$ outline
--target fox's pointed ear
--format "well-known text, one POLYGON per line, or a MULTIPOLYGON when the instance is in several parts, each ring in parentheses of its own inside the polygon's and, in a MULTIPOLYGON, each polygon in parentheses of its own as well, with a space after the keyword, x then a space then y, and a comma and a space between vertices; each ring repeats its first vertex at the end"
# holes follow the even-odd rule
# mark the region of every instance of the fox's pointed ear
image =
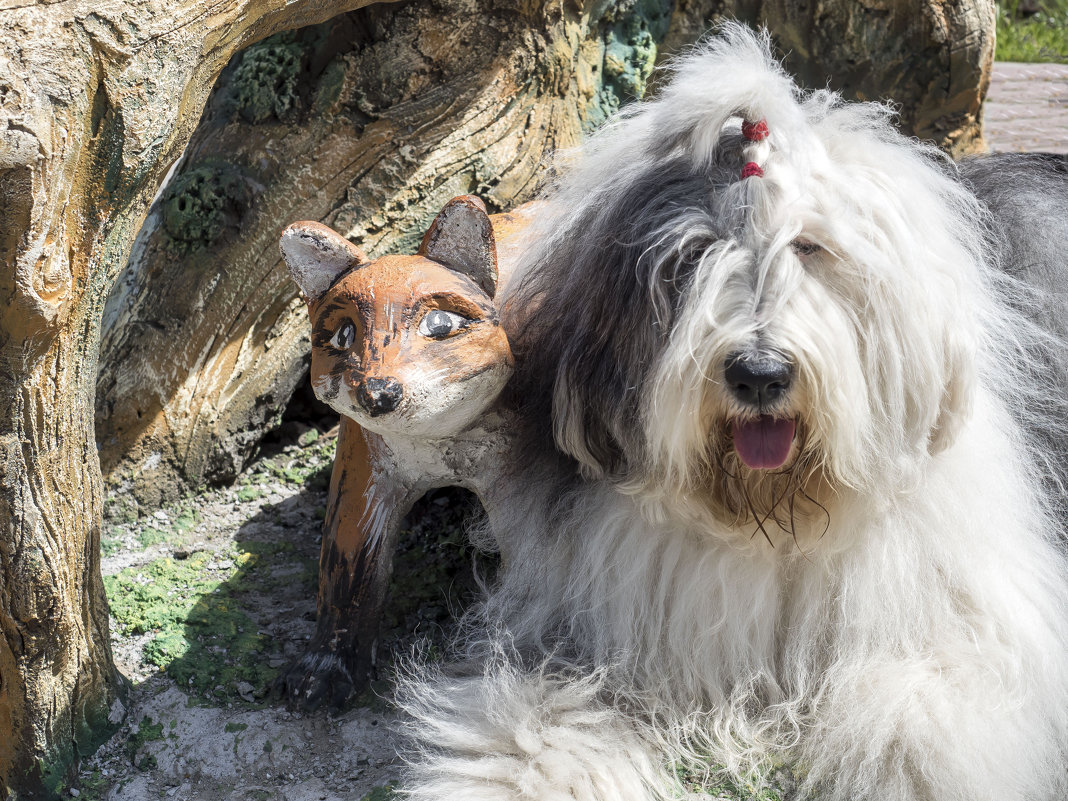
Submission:
POLYGON ((493 231, 485 206, 479 198, 471 195, 463 195, 449 201, 436 217, 424 236, 418 253, 469 277, 491 298, 495 296, 498 276, 496 248, 493 231))
POLYGON ((319 299, 342 274, 369 261, 368 257, 356 246, 328 226, 314 221, 302 221, 291 224, 281 234, 280 249, 291 276, 298 285, 305 301, 310 303, 319 299))

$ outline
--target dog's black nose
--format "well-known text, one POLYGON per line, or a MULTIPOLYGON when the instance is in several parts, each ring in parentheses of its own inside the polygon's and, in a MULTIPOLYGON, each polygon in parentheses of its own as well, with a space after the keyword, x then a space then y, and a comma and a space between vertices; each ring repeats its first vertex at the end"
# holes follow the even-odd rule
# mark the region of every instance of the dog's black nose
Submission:
POLYGON ((360 405, 373 417, 393 411, 399 404, 403 396, 403 387, 395 378, 389 377, 387 378, 367 378, 359 384, 356 390, 357 399, 360 405))
POLYGON ((756 408, 764 408, 772 404, 784 396, 790 388, 793 375, 793 369, 791 364, 775 356, 761 353, 740 353, 729 354, 725 362, 725 379, 728 387, 734 396, 741 402, 756 408))

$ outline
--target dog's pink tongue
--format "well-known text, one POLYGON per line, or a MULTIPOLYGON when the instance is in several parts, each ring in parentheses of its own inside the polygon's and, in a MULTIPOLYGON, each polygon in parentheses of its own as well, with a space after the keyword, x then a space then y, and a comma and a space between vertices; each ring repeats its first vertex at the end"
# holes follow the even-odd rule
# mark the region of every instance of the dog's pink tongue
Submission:
POLYGON ((795 432, 795 420, 786 418, 775 418, 769 415, 764 415, 757 419, 744 422, 736 421, 732 424, 732 432, 735 449, 743 462, 752 469, 774 469, 783 465, 788 458, 795 432))

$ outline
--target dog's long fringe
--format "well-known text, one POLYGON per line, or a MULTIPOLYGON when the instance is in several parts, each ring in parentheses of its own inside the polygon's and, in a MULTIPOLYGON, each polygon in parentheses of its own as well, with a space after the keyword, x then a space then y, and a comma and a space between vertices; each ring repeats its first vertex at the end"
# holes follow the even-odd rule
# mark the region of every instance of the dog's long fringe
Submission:
POLYGON ((771 58, 767 37, 731 24, 678 63, 656 100, 629 108, 577 154, 549 195, 509 300, 536 317, 517 343, 517 383, 532 427, 515 458, 514 490, 493 521, 505 560, 496 588, 467 619, 454 671, 414 673, 404 694, 418 748, 408 785, 412 798, 629 800, 671 797, 671 767, 712 765, 741 781, 757 781, 770 764, 789 758, 806 771, 801 792, 832 801, 1054 801, 1068 793, 1068 591, 1057 519, 1041 493, 1043 453, 1027 433, 1063 431, 1034 357, 1060 344, 1016 309, 1026 308, 1026 289, 999 270, 996 226, 942 154, 893 131, 891 109, 875 104, 846 104, 832 92, 801 93, 771 58), (779 478, 747 469, 730 451, 726 422, 743 413, 722 386, 722 362, 741 342, 774 349, 795 359, 798 374, 784 413, 796 414, 803 434, 791 473, 779 478), (740 180, 741 118, 765 118, 772 133, 764 178, 740 180), (824 250, 804 260, 789 245, 801 234, 824 250), (563 454, 523 448, 550 436, 563 454))

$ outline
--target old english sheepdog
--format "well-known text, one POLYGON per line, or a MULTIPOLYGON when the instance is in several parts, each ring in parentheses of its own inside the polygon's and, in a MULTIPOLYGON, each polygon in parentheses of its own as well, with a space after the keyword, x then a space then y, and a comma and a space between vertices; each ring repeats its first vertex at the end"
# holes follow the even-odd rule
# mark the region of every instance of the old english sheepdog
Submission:
MULTIPOLYGON (((831 91, 802 92, 771 58, 768 38, 734 24, 677 62, 655 99, 629 108, 577 153, 549 194, 509 307, 527 314, 518 344, 516 391, 529 424, 512 456, 509 518, 494 528, 507 558, 496 584, 469 621, 453 664, 420 670, 402 689, 416 744, 406 790, 413 799, 623 801, 681 797, 680 774, 700 770, 754 783, 785 764, 797 775, 796 797, 856 801, 1058 801, 1065 797, 1068 744, 1068 575, 1057 514, 1042 492, 1050 446, 1036 445, 1029 429, 1051 431, 1046 398, 1062 390, 1037 358, 1049 335, 1025 313, 1030 302, 995 254, 1013 247, 957 168, 932 148, 898 134, 884 105, 847 103, 831 91)), ((1000 181, 974 168, 976 186, 995 187, 1000 181)))

